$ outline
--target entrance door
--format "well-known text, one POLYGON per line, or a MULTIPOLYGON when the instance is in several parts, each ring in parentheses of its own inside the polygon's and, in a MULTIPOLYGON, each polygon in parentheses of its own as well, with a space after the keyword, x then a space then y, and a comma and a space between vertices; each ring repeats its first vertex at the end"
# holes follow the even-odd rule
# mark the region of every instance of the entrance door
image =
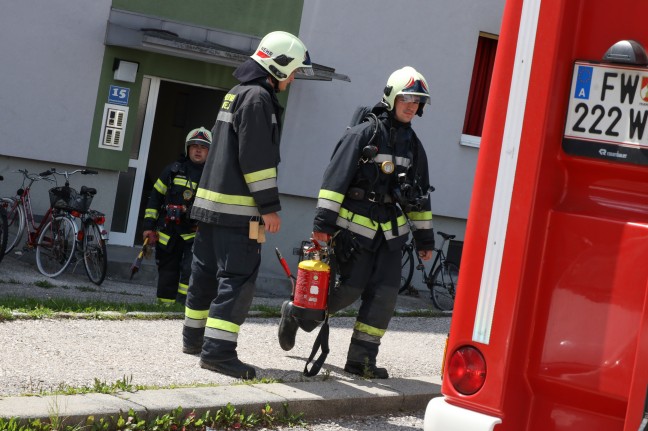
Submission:
POLYGON ((128 171, 120 173, 117 190, 117 197, 114 208, 110 237, 110 244, 129 246, 142 244, 141 224, 145 208, 154 183, 165 166, 185 155, 184 141, 189 131, 201 126, 211 130, 221 101, 226 92, 164 80, 154 77, 144 77, 137 114, 136 131, 130 157, 128 171))

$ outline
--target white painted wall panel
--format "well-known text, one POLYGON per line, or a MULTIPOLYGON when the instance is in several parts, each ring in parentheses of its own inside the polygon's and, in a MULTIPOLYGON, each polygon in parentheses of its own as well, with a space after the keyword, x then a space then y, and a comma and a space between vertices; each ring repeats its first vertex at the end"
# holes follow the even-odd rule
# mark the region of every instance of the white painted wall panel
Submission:
POLYGON ((432 106, 427 106, 424 116, 413 121, 414 128, 425 146, 429 161, 432 184, 438 189, 432 196, 434 214, 466 219, 472 187, 478 149, 465 147, 459 144, 468 94, 477 40, 480 31, 499 34, 504 0, 305 0, 300 36, 309 49, 314 62, 335 67, 338 72, 349 75, 352 83, 339 81, 327 82, 296 81, 291 88, 282 143, 282 161, 279 188, 284 193, 313 197, 317 195, 322 175, 334 146, 344 130, 356 106, 378 103, 388 76, 395 70, 406 65, 416 67, 428 80, 432 97, 432 106), (302 160, 318 160, 322 162, 305 164, 302 160))
POLYGON ((50 0, 46 1, 30 0, 8 0, 3 2, 0 17, 0 74, 2 81, 0 127, 2 134, 0 141, 0 154, 10 156, 84 166, 86 161, 101 65, 104 51, 103 41, 111 0, 50 0))

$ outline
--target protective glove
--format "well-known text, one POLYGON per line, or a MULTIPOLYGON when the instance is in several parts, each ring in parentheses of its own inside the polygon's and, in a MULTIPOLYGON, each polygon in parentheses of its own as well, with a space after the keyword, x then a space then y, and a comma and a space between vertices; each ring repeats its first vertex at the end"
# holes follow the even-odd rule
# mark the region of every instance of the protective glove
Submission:
POLYGON ((151 230, 147 230, 143 232, 143 240, 147 239, 148 237, 148 245, 152 245, 151 246, 156 244, 158 240, 158 236, 156 231, 151 230))

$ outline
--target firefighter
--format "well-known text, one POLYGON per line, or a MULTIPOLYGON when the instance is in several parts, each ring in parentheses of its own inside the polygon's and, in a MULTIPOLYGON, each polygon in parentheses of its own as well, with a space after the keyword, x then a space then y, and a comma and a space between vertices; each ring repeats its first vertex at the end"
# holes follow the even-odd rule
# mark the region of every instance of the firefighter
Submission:
MULTIPOLYGON (((361 303, 351 339, 344 371, 352 374, 376 378, 388 378, 387 369, 375 366, 380 343, 395 309, 400 282, 401 247, 406 243, 412 225, 417 251, 423 260, 430 260, 434 246, 432 214, 428 197, 429 185, 427 158, 423 146, 412 129, 411 122, 415 115, 422 116, 424 105, 431 103, 425 78, 412 67, 404 67, 392 73, 387 82, 381 102, 372 108, 367 120, 348 129, 337 145, 324 175, 318 199, 312 236, 314 240, 332 243, 337 261, 339 279, 329 294, 328 312, 334 313, 361 299, 361 303)), ((293 348, 298 327, 311 332, 319 323, 296 316, 292 302, 286 301, 282 306, 282 315, 278 332, 280 346, 287 351, 293 348)))
POLYGON ((158 270, 157 293, 158 301, 165 304, 176 302, 184 304, 186 297, 191 270, 192 250, 197 223, 190 219, 189 214, 202 173, 212 140, 211 132, 201 126, 189 132, 186 138, 184 155, 164 168, 154 185, 145 210, 143 239, 148 239, 148 244, 155 245, 155 257, 158 270))
POLYGON ((224 98, 212 132, 217 144, 207 159, 207 169, 201 180, 191 216, 199 221, 183 328, 183 353, 200 354, 200 367, 237 378, 251 379, 256 376, 255 368, 239 360, 236 349, 239 331, 245 320, 255 292, 255 285, 261 258, 260 252, 265 232, 276 233, 281 227, 279 194, 277 186, 277 167, 280 161, 279 138, 281 133, 283 108, 277 98, 277 93, 286 90, 298 71, 312 76, 312 66, 306 46, 295 35, 277 30, 263 37, 255 53, 232 73, 240 83, 231 89, 224 98))

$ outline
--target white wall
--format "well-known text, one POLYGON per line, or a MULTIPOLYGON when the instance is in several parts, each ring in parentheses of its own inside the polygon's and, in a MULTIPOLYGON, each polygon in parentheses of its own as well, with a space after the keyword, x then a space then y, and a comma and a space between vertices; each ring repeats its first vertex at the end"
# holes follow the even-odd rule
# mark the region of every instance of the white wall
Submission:
POLYGON ((478 149, 459 145, 477 41, 480 30, 498 35, 505 0, 305 0, 300 36, 309 49, 313 62, 335 67, 338 72, 349 75, 352 82, 335 81, 331 82, 296 81, 291 87, 282 141, 282 163, 280 167, 279 189, 284 193, 313 197, 318 193, 322 175, 335 144, 344 131, 354 109, 360 105, 373 105, 379 101, 388 76, 395 70, 406 65, 413 66, 427 78, 433 102, 421 117, 413 121, 414 129, 425 146, 430 166, 431 182, 437 189, 432 195, 433 211, 436 215, 466 219, 467 215, 478 149), (304 159, 321 161, 303 164, 304 159))
POLYGON ((3 2, 0 18, 0 75, 3 83, 0 95, 2 137, 0 141, 0 155, 11 156, 85 166, 104 49, 103 41, 111 0, 47 0, 9 0, 3 2))

